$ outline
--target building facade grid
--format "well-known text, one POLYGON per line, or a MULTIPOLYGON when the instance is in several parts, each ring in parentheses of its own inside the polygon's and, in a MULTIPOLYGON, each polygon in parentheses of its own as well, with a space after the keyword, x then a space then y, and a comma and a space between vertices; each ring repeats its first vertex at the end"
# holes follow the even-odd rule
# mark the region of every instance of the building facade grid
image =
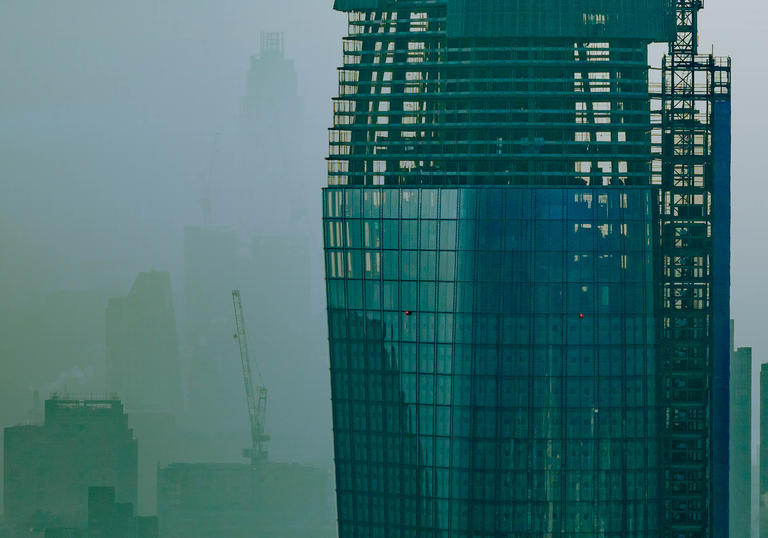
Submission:
POLYGON ((653 264, 655 190, 645 188, 379 188, 326 188, 324 198, 330 349, 340 537, 409 536, 658 536, 659 509, 653 264))

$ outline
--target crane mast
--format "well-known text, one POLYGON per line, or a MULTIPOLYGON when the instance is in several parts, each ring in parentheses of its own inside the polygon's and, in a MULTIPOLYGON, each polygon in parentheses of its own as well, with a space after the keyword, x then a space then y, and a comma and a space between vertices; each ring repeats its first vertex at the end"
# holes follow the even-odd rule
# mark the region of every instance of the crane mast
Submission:
POLYGON ((267 390, 264 384, 260 371, 256 368, 259 379, 259 385, 255 391, 252 376, 252 368, 248 350, 247 337, 240 290, 232 290, 232 296, 235 319, 235 331, 234 338, 238 340, 250 423, 251 445, 249 449, 244 450, 244 455, 250 458, 253 467, 267 459, 267 442, 269 438, 264 432, 266 413, 267 390))

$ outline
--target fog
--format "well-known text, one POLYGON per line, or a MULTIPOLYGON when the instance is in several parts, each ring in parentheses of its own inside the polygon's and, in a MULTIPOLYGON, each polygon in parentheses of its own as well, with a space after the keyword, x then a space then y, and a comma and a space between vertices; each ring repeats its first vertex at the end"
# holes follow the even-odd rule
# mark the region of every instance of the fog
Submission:
MULTIPOLYGON (((190 443, 161 455, 161 461, 245 462, 239 451, 248 444, 248 420, 229 291, 241 287, 253 361, 262 370, 269 395, 266 430, 271 436, 270 459, 330 467, 331 433, 323 276, 320 234, 320 190, 324 183, 327 136, 345 18, 321 3, 295 0, 287 2, 146 0, 131 3, 10 1, 0 3, 0 298, 0 426, 34 421, 33 392, 44 398, 53 392, 82 396, 112 393, 106 370, 105 315, 109 299, 128 295, 139 273, 155 270, 170 272, 186 408, 176 419, 190 443), (240 253, 212 268, 219 300, 209 317, 216 317, 222 339, 208 348, 220 378, 201 384, 206 375, 192 346, 185 288, 185 228, 206 226, 238 238, 240 253), (300 101, 285 101, 287 132, 275 133, 274 117, 263 133, 246 133, 242 108, 252 56, 260 56, 260 32, 283 32, 286 60, 294 62, 300 101), (274 251, 282 236, 298 240, 293 252, 274 251), (279 159, 268 156, 278 141, 285 149, 279 159), (285 297, 293 287, 303 291, 305 298, 285 297), (206 222, 203 199, 209 198, 210 222, 206 222), (282 262, 302 266, 278 270, 282 262)), ((154 497, 140 494, 140 512, 154 514, 154 497)), ((128 414, 161 410, 128 401, 128 414)), ((286 90, 264 79, 265 92, 279 95, 286 90)), ((142 428, 134 423, 140 445, 142 428)), ((218 255, 200 251, 202 259, 218 255)))
MULTIPOLYGON (((94 0, 0 0, 0 427, 33 420, 33 391, 98 394, 110 391, 106 370, 105 315, 109 298, 127 296, 139 273, 155 270, 170 272, 185 408, 177 419, 183 432, 226 434, 228 441, 178 451, 178 461, 244 461, 236 451, 248 444, 248 425, 237 347, 231 340, 214 348, 226 383, 195 384, 190 318, 185 271, 185 228, 205 226, 234 233, 248 256, 258 259, 280 237, 293 237, 306 257, 266 253, 267 262, 247 262, 221 281, 219 312, 231 313, 228 291, 241 286, 254 360, 260 364, 270 395, 266 428, 272 436, 270 459, 331 466, 331 429, 320 228, 320 190, 325 182, 327 135, 346 25, 344 15, 331 11, 331 0, 137 0, 129 3, 94 0), (251 57, 259 54, 261 31, 284 33, 285 59, 293 60, 303 107, 282 111, 291 119, 295 137, 268 130, 249 135, 244 130, 241 100, 246 94, 251 57), (306 302, 284 295, 298 285, 307 292, 306 302), (285 155, 269 160, 276 139, 284 146, 285 155), (201 200, 208 198, 211 210, 208 224, 201 200), (302 267, 280 271, 287 259, 302 267), (300 323, 286 323, 294 307, 300 323), (196 424, 195 412, 213 414, 196 424)), ((736 345, 754 347, 755 362, 763 362, 768 340, 763 313, 768 291, 762 280, 768 260, 768 227, 763 217, 768 193, 762 161, 765 117, 763 90, 768 83, 762 52, 768 44, 761 17, 748 15, 753 2, 708 2, 700 18, 701 49, 734 56, 733 219, 733 313, 737 328, 736 345)), ((154 513, 153 501, 140 501, 141 512, 154 513)))

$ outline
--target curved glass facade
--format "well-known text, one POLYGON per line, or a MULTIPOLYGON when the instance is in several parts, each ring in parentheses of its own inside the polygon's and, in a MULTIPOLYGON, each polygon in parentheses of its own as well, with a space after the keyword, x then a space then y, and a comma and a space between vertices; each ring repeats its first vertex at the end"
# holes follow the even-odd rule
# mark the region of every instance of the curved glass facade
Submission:
POLYGON ((335 450, 340 537, 642 537, 659 536, 659 473, 654 256, 658 234, 657 193, 649 187, 353 187, 325 188, 323 203, 335 450))

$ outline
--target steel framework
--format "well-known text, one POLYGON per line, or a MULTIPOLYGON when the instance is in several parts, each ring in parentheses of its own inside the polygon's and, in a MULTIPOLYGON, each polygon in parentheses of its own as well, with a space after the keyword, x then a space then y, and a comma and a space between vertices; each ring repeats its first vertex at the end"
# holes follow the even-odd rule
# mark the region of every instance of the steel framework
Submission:
POLYGON ((662 231, 661 264, 662 275, 660 343, 660 398, 663 403, 661 492, 665 500, 662 517, 665 536, 676 538, 698 538, 727 536, 728 483, 727 478, 727 361, 725 385, 720 374, 723 367, 717 328, 729 317, 727 301, 727 270, 728 250, 717 248, 718 227, 728 229, 728 206, 729 186, 716 177, 715 148, 718 137, 729 136, 729 125, 718 125, 715 108, 730 101, 730 59, 698 54, 697 16, 702 4, 700 0, 677 0, 677 35, 663 61, 659 114, 661 146, 656 148, 660 155, 655 164, 653 181, 662 187, 661 221, 662 231), (718 297, 725 293, 725 304, 719 304, 718 297))

